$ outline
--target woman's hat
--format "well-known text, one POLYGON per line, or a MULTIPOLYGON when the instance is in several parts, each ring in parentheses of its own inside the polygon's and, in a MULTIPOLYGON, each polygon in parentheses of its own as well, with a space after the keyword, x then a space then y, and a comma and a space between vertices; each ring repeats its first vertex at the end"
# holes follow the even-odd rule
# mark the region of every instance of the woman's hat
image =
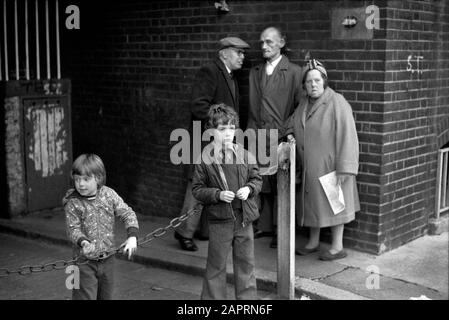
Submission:
POLYGON ((325 69, 323 64, 319 61, 315 59, 312 59, 308 61, 307 66, 306 64, 307 70, 305 71, 315 69, 319 71, 327 78, 327 73, 326 69, 325 69))

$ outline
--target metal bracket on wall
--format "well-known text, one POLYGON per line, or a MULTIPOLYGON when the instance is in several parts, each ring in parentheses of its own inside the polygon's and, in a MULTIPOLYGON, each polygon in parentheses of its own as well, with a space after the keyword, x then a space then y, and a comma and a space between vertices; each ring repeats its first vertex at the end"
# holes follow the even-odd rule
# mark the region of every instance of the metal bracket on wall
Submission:
POLYGON ((366 26, 368 25, 367 21, 371 16, 366 13, 366 7, 361 7, 359 8, 336 8, 332 9, 331 17, 332 29, 332 39, 354 40, 359 39, 373 39, 373 28, 370 29, 366 26))

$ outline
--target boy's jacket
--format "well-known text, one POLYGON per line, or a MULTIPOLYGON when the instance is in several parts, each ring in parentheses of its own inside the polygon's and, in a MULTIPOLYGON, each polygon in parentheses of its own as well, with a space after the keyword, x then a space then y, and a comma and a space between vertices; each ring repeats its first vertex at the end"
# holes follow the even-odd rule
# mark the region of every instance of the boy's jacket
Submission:
POLYGON ((80 245, 83 239, 95 244, 96 251, 91 255, 95 256, 102 252, 112 250, 115 246, 114 234, 115 216, 119 217, 123 222, 128 233, 128 236, 137 236, 137 232, 139 227, 135 212, 130 208, 114 190, 103 185, 98 192, 95 199, 89 200, 85 197, 81 196, 75 189, 70 189, 63 199, 63 203, 66 217, 67 234, 74 246, 75 255, 80 255, 82 250, 80 245))
MULTIPOLYGON (((220 171, 220 162, 219 157, 208 152, 203 152, 203 158, 200 164, 196 164, 192 185, 192 192, 195 198, 203 203, 207 212, 209 221, 214 223, 231 221, 236 219, 231 203, 222 202, 219 198, 220 191, 227 191, 227 183, 224 176, 220 171)), ((259 168, 253 155, 246 150, 240 145, 234 144, 233 149, 236 156, 236 160, 238 171, 239 187, 248 186, 251 191, 246 201, 242 201, 243 223, 245 226, 259 217, 259 212, 256 199, 257 194, 260 192, 262 185, 262 179, 259 173, 259 168)), ((210 148, 212 143, 205 147, 210 148)))

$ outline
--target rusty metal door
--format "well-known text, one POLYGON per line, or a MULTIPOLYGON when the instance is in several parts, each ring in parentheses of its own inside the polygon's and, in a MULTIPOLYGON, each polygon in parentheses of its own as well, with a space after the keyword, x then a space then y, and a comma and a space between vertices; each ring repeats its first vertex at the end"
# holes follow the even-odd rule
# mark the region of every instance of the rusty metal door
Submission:
POLYGON ((69 174, 71 165, 70 112, 69 106, 66 99, 62 97, 49 98, 23 99, 23 110, 25 137, 24 154, 25 158, 28 209, 30 212, 43 209, 61 206, 61 200, 67 190, 70 180, 69 174))

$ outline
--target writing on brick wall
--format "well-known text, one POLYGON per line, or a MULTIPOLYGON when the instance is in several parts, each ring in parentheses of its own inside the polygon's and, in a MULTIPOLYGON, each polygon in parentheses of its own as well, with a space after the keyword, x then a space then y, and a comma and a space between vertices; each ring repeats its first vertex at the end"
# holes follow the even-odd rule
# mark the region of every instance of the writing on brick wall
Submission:
POLYGON ((410 74, 418 73, 416 74, 421 75, 423 72, 422 65, 422 61, 424 58, 423 56, 419 55, 409 55, 407 59, 407 71, 410 72, 412 73, 410 74))

